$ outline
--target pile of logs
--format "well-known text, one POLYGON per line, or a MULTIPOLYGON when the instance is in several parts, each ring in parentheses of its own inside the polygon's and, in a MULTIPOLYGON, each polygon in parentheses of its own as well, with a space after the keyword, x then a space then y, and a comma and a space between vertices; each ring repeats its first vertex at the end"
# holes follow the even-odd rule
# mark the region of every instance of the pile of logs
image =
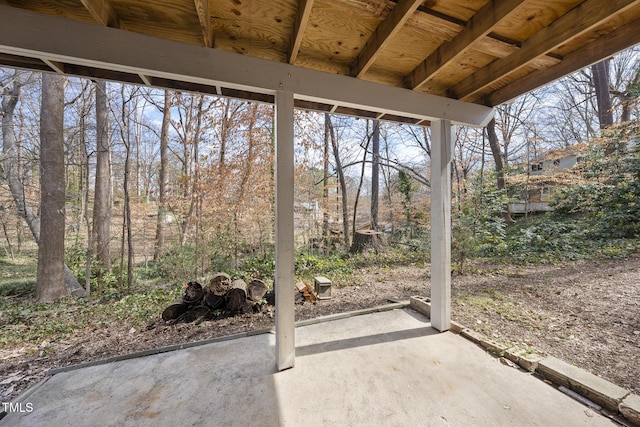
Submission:
POLYGON ((207 286, 203 286, 197 282, 191 282, 187 283, 184 296, 179 300, 167 307, 162 314, 162 319, 167 322, 189 322, 208 320, 212 318, 215 310, 226 311, 232 314, 244 314, 260 310, 260 306, 267 300, 273 299, 272 295, 267 295, 268 289, 266 285, 262 280, 254 279, 247 284, 244 280, 240 279, 231 280, 230 276, 225 273, 216 273, 207 286))

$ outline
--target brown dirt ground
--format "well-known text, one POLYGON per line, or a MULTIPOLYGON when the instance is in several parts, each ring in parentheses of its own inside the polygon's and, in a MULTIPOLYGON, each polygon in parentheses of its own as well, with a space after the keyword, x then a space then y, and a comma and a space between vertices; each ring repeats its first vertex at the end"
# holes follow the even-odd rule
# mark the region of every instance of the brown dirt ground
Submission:
MULTIPOLYGON (((454 320, 499 342, 535 351, 542 355, 552 355, 588 370, 597 375, 640 394, 640 365, 637 358, 640 353, 640 254, 623 260, 592 260, 540 266, 477 266, 474 274, 453 277, 452 292, 452 316, 454 320)), ((273 307, 267 306, 261 313, 222 318, 197 325, 189 324, 165 325, 159 318, 151 322, 145 330, 134 330, 127 326, 99 329, 80 333, 65 342, 48 345, 46 352, 27 354, 24 348, 7 348, 0 350, 0 401, 7 402, 44 377, 50 369, 168 345, 195 341, 274 326, 273 307)), ((345 286, 333 286, 331 300, 296 306, 296 319, 300 320, 384 304, 391 298, 405 299, 413 295, 429 295, 429 269, 421 267, 398 267, 381 269, 364 269, 358 272, 356 282, 345 286)))

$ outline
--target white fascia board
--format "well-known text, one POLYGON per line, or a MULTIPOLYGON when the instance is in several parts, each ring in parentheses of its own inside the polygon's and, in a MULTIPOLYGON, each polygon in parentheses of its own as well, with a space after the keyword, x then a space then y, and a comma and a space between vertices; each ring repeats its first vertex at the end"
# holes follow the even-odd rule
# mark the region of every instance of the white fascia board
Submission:
POLYGON ((270 94, 280 91, 292 92, 299 99, 416 118, 429 120, 444 119, 461 124, 484 127, 493 117, 493 108, 401 88, 383 85, 350 77, 297 67, 292 65, 248 56, 149 36, 0 5, 0 52, 130 73, 270 94))

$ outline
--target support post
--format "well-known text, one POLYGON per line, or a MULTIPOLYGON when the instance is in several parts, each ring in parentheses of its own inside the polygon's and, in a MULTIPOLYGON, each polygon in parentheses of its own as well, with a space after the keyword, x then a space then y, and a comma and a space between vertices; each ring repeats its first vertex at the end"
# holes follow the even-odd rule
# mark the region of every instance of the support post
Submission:
POLYGON ((294 122, 294 103, 293 92, 277 92, 275 100, 275 255, 276 329, 276 364, 279 371, 294 367, 295 351, 294 274, 294 122))
POLYGON ((451 185, 451 168, 453 129, 450 120, 432 120, 431 125, 432 144, 431 151, 431 321, 432 327, 441 332, 447 331, 450 327, 451 321, 451 185))

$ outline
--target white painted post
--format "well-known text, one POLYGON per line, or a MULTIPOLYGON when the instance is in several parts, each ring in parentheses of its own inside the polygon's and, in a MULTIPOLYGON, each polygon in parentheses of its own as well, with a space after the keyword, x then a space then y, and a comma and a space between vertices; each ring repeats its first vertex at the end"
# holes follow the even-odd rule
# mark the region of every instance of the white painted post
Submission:
POLYGON ((275 98, 275 149, 276 153, 275 166, 275 280, 276 302, 276 363, 279 371, 293 367, 295 358, 294 274, 294 102, 293 93, 278 91, 275 98))
POLYGON ((450 328, 451 296, 451 175, 452 141, 453 129, 449 120, 432 120, 431 125, 432 144, 431 151, 431 321, 432 327, 442 332, 446 331, 450 328))

